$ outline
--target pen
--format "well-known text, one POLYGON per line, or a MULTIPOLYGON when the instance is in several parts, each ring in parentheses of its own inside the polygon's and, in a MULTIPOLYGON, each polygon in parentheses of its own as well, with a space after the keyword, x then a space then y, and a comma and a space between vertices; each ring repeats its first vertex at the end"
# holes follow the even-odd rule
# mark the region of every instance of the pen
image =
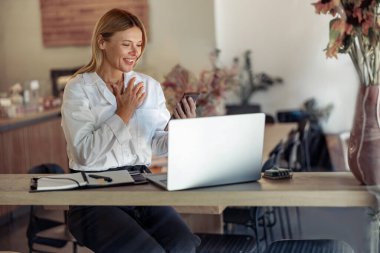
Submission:
POLYGON ((95 179, 102 179, 107 182, 112 182, 112 178, 104 176, 97 175, 93 174, 89 174, 88 176, 95 179))

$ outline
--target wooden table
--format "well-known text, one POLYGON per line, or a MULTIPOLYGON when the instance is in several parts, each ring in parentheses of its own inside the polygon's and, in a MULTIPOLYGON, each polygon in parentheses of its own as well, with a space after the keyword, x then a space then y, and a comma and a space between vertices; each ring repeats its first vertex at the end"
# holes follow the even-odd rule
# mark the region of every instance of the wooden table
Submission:
MULTIPOLYGON (((62 205, 151 205, 155 206, 164 205, 169 205, 181 207, 197 207, 200 211, 213 205, 216 213, 222 206, 278 206, 319 207, 377 207, 376 198, 369 192, 365 186, 360 185, 350 172, 305 172, 303 173, 294 173, 293 179, 282 181, 270 180, 262 178, 257 182, 179 191, 169 192, 150 184, 141 185, 67 191, 28 193, 30 178, 38 175, 22 174, 3 174, 0 178, 0 204, 5 205, 43 205, 47 206, 62 205)), ((378 252, 378 228, 376 216, 371 223, 373 229, 370 242, 371 252, 378 252)), ((201 223, 205 227, 212 226, 216 221, 211 220, 201 223)))
POLYGON ((360 185, 350 172, 303 172, 295 173, 292 180, 269 180, 263 178, 257 182, 248 183, 169 192, 161 189, 151 184, 132 186, 113 187, 82 190, 28 193, 30 178, 39 175, 21 174, 3 174, 0 178, 0 204, 5 205, 154 205, 194 206, 297 206, 332 207, 366 207, 375 206, 376 200, 374 196, 368 192, 366 187, 360 185))

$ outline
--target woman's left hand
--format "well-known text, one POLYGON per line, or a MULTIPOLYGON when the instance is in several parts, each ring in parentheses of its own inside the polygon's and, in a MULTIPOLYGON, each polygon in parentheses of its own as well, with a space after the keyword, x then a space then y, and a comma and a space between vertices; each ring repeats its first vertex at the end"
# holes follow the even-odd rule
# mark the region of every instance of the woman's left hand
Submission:
POLYGON ((196 116, 196 105, 194 101, 191 97, 186 97, 188 98, 184 98, 179 102, 178 102, 175 109, 174 110, 173 114, 174 118, 178 119, 181 118, 195 118, 196 116), (182 107, 181 105, 182 103, 182 107))

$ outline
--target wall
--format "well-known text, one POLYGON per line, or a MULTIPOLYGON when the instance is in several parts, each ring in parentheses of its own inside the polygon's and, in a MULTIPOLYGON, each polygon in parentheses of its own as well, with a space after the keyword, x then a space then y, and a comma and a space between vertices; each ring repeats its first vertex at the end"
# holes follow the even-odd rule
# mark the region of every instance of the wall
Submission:
MULTIPOLYGON (((152 75, 160 80, 175 64, 180 63, 185 67, 197 74, 203 68, 209 67, 208 54, 215 46, 213 0, 150 0, 150 26, 151 30, 150 39, 144 56, 138 68, 152 75)), ((50 82, 49 71, 53 68, 63 68, 79 66, 88 62, 90 57, 90 47, 66 47, 44 48, 42 42, 39 4, 39 0, 0 0, 0 7, 0 54, 0 93, 8 90, 9 86, 17 82, 23 82, 27 80, 37 79, 41 81, 45 94, 50 92, 50 82)))
POLYGON ((151 30, 150 41, 145 56, 144 63, 142 68, 152 72, 151 74, 159 79, 164 75, 168 73, 175 64, 180 63, 183 67, 187 68, 197 75, 205 68, 211 68, 209 61, 209 54, 215 47, 214 0, 150 0, 150 19, 151 30))
POLYGON ((284 81, 282 85, 273 87, 266 91, 258 92, 251 97, 251 102, 260 103, 264 112, 274 113, 278 110, 299 108, 306 99, 315 97, 320 107, 332 102, 335 107, 328 121, 324 123, 325 132, 336 132, 349 130, 352 123, 353 110, 358 82, 354 69, 347 55, 340 55, 338 59, 326 59, 323 50, 326 46, 328 41, 328 25, 331 17, 314 14, 313 1, 297 0, 284 1, 280 0, 243 0, 233 1, 215 0, 217 47, 221 49, 221 61, 227 65, 231 63, 233 57, 238 56, 242 59, 243 53, 249 48, 252 52, 253 69, 256 73, 265 72, 271 75, 283 77, 284 81))
MULTIPOLYGON (((285 1, 277 0, 239 0, 235 1, 213 0, 150 0, 150 23, 151 29, 150 40, 142 62, 138 68, 160 80, 176 63, 180 63, 198 75, 201 69, 210 68, 208 53, 217 45, 222 50, 221 59, 225 64, 230 64, 234 56, 241 56, 246 49, 252 49, 253 68, 255 72, 264 71, 269 74, 282 77, 285 81, 283 85, 274 87, 267 91, 255 94, 252 98, 252 102, 261 103, 264 112, 275 113, 277 110, 299 108, 306 99, 315 96, 321 107, 332 102, 335 107, 329 121, 324 124, 326 132, 337 132, 350 129, 357 86, 358 82, 352 65, 347 56, 341 55, 338 60, 326 59, 322 51, 327 43, 329 17, 315 14, 310 1, 298 0, 285 1)), ((49 72, 51 68, 62 68, 83 65, 88 61, 90 54, 90 47, 70 47, 44 48, 42 44, 40 23, 39 0, 0 0, 0 74, 0 92, 6 91, 12 83, 35 79, 41 80, 46 92, 50 92, 49 72)))
POLYGON ((2 0, 0 3, 0 13, 1 19, 0 28, 2 32, 0 39, 0 77, 0 91, 4 92, 13 84, 17 82, 22 82, 35 79, 40 80, 44 91, 50 91, 50 69, 55 68, 59 68, 72 67, 82 65, 87 62, 90 56, 90 47, 69 47, 43 48, 39 4, 39 0, 2 0))

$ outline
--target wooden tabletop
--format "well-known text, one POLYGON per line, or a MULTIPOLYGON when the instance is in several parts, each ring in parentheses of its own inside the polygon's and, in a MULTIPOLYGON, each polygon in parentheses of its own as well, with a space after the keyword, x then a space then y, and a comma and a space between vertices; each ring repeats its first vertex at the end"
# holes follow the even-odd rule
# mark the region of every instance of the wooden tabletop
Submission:
POLYGON ((0 204, 5 205, 161 205, 184 206, 300 206, 329 207, 366 207, 375 205, 375 197, 367 191, 366 187, 359 184, 350 172, 306 172, 302 173, 295 173, 292 180, 270 180, 262 178, 257 182, 189 190, 168 192, 150 184, 141 185, 66 191, 28 193, 30 178, 39 175, 19 174, 2 174, 0 178, 0 204))

